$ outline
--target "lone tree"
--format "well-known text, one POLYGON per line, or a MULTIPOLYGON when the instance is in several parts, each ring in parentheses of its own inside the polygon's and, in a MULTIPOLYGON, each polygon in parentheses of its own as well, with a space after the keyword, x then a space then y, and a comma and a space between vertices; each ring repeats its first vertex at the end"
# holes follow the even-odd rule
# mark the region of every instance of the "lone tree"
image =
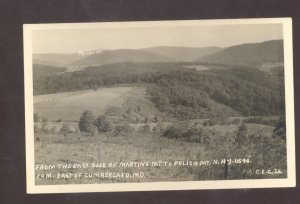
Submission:
POLYGON ((66 140, 68 133, 72 132, 71 131, 71 129, 69 125, 65 123, 64 122, 60 131, 64 136, 66 140))
POLYGON ((273 137, 278 137, 282 139, 286 140, 286 129, 285 116, 280 116, 279 120, 275 127, 273 131, 273 137))
POLYGON ((112 130, 112 124, 111 122, 106 115, 100 115, 96 120, 94 124, 97 128, 99 133, 100 132, 108 132, 112 130))
POLYGON ((243 124, 242 125, 241 124, 235 132, 236 133, 235 142, 240 145, 244 145, 249 143, 249 140, 248 129, 247 125, 243 124))
POLYGON ((94 126, 95 118, 94 114, 89 110, 85 110, 80 118, 79 124, 79 128, 80 132, 84 132, 89 134, 93 136, 95 132, 95 128, 97 128, 94 126))

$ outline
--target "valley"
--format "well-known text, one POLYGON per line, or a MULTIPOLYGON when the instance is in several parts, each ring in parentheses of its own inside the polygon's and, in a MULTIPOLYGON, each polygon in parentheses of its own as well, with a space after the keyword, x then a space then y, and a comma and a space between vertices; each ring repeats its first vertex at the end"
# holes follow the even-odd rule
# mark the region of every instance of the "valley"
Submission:
MULTIPOLYGON (((53 184, 78 183, 152 182, 157 181, 182 181, 236 179, 286 178, 285 110, 283 58, 278 55, 282 48, 280 40, 251 44, 244 44, 225 48, 213 47, 201 48, 171 47, 165 46, 132 50, 131 49, 108 50, 79 56, 73 54, 64 59, 63 55, 35 55, 33 70, 35 163, 48 165, 62 163, 140 162, 151 161, 204 161, 218 159, 232 159, 239 158, 251 160, 247 165, 188 167, 179 166, 175 168, 163 167, 150 168, 142 167, 139 171, 143 172, 144 178, 126 179, 100 179, 95 177, 82 179, 62 179, 36 180, 37 185, 53 184), (280 168, 283 173, 279 175, 261 175, 253 174, 253 169, 260 167, 267 168, 280 168), (278 52, 274 52, 274 46, 278 52)), ((127 168, 115 168, 116 172, 131 173, 137 169, 127 168)), ((70 173, 79 174, 78 169, 59 171, 55 170, 51 173, 70 173)), ((90 169, 88 173, 95 174, 98 169, 90 169)), ((43 173, 40 169, 35 173, 43 173)), ((105 171, 111 171, 108 167, 105 171)))

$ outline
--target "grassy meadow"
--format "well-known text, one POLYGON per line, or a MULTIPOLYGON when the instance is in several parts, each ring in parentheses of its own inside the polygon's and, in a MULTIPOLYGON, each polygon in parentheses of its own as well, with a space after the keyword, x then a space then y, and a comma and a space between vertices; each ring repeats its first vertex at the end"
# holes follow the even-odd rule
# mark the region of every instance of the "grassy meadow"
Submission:
POLYGON ((128 93, 134 89, 133 87, 112 87, 108 88, 104 88, 95 90, 90 90, 70 92, 51 94, 40 95, 34 96, 34 111, 38 113, 41 117, 45 117, 50 121, 55 121, 61 119, 64 121, 78 121, 81 115, 84 110, 88 109, 92 111, 96 114, 103 113, 107 107, 119 107, 123 105, 123 101, 128 93))

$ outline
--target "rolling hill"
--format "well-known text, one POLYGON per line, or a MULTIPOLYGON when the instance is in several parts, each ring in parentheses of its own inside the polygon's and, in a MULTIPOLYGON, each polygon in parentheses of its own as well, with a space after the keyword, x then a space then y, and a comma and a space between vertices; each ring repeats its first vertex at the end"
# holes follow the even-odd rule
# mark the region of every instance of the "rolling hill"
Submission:
POLYGON ((194 48, 190 47, 183 47, 162 46, 147 48, 139 49, 126 49, 108 50, 104 50, 100 53, 85 55, 80 55, 76 53, 72 54, 44 53, 46 54, 33 54, 33 63, 38 64, 47 65, 57 67, 79 67, 94 66, 106 64, 125 62, 192 62, 199 58, 203 56, 212 54, 221 50, 221 48, 217 47, 194 48))
POLYGON ((33 54, 33 64, 41 64, 45 65, 61 67, 61 66, 65 66, 73 62, 74 61, 84 58, 85 56, 80 55, 73 53, 75 54, 64 54, 50 53, 46 53, 44 54, 33 54))
POLYGON ((267 41, 260 43, 250 43, 233 46, 224 49, 216 53, 209 55, 201 57, 197 60, 198 62, 218 64, 243 66, 260 68, 265 64, 279 64, 283 62, 283 40, 270 40, 272 41, 267 41))
POLYGON ((173 62, 174 60, 170 58, 166 57, 153 53, 141 50, 123 49, 120 49, 116 50, 108 50, 98 54, 89 55, 81 59, 74 61, 67 66, 76 67, 77 67, 84 66, 82 67, 90 66, 94 66, 106 64, 125 62, 173 62))
POLYGON ((223 49, 219 47, 205 47, 201 48, 166 46, 162 46, 138 49, 128 49, 104 50, 100 53, 84 55, 76 54, 33 54, 33 63, 38 64, 49 65, 55 67, 67 67, 67 71, 75 71, 84 67, 127 62, 137 63, 170 62, 202 63, 205 63, 232 66, 230 65, 259 68, 263 70, 270 70, 275 67, 283 67, 283 40, 272 40, 259 43, 249 43, 232 46, 223 49))
POLYGON ((150 52, 173 59, 177 61, 187 62, 191 62, 196 60, 201 57, 215 53, 223 49, 219 47, 205 47, 201 48, 187 47, 164 46, 157 46, 159 47, 144 48, 140 50, 142 50, 150 52))

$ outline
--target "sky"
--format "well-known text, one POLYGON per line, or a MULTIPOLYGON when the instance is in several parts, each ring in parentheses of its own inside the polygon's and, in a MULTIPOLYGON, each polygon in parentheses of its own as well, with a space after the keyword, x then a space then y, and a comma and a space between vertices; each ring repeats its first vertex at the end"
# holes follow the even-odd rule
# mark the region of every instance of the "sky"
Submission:
POLYGON ((261 42, 276 39, 283 39, 283 31, 282 24, 239 24, 235 25, 210 25, 188 26, 182 26, 150 27, 122 27, 104 28, 64 29, 56 30, 52 29, 48 30, 32 30, 32 46, 34 54, 41 53, 75 53, 79 51, 98 49, 134 49, 159 46, 173 46, 196 47, 207 47, 211 46, 226 47, 239 44, 261 42))

